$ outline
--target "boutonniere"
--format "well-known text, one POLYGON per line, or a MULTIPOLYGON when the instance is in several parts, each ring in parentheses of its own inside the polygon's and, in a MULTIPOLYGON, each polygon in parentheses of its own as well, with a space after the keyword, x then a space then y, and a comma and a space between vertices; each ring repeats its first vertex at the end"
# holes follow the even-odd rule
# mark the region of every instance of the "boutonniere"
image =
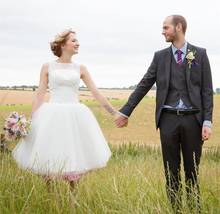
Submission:
POLYGON ((187 62, 190 70, 192 66, 195 66, 199 64, 196 62, 195 53, 196 55, 196 50, 193 51, 193 50, 188 49, 188 52, 186 56, 187 62))

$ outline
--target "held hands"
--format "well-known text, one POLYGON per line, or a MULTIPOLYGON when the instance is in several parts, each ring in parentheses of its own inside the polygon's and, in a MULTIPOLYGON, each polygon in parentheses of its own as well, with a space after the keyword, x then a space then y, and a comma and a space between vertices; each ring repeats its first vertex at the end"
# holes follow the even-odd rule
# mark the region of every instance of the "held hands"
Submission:
MULTIPOLYGON (((114 116, 115 118, 114 120, 115 124, 118 128, 122 128, 127 126, 128 124, 128 118, 124 116, 118 112, 115 112, 114 116)), ((207 126, 203 126, 202 129, 202 140, 205 141, 209 139, 211 135, 211 128, 207 126)))
POLYGON ((115 114, 115 120, 114 118, 115 125, 119 128, 126 127, 128 123, 128 118, 122 115, 118 112, 115 114))
POLYGON ((205 141, 209 139, 211 135, 211 128, 207 126, 203 126, 202 129, 202 140, 205 141))

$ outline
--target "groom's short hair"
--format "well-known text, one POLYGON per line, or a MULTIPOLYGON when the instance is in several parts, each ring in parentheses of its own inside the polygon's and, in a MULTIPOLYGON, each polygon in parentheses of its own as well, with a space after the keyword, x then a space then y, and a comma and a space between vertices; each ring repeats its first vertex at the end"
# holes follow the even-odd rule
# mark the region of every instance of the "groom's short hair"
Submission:
POLYGON ((182 26, 183 33, 185 34, 187 28, 187 24, 186 20, 183 16, 179 15, 172 15, 172 21, 174 25, 175 26, 176 26, 180 23, 182 26))

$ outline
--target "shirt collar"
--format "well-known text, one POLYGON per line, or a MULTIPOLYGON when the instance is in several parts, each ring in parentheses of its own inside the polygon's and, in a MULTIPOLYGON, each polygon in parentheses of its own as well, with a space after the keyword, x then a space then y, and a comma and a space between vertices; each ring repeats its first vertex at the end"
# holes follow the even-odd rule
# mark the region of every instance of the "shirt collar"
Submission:
MULTIPOLYGON (((185 42, 182 48, 179 49, 184 53, 182 54, 186 55, 187 51, 187 42, 185 42)), ((175 54, 178 49, 172 44, 172 46, 171 44, 173 54, 175 54)))

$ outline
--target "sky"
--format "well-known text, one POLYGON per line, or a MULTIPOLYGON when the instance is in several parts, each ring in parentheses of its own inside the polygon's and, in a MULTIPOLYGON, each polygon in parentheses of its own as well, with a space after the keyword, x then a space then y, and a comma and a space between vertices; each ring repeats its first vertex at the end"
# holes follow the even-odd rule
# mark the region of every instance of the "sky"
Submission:
POLYGON ((155 51, 168 47, 171 43, 166 43, 162 33, 162 24, 167 15, 180 14, 186 18, 188 25, 186 36, 186 40, 192 44, 206 48, 209 58, 212 70, 213 82, 214 89, 220 86, 220 27, 219 23, 220 5, 218 0, 207 1, 199 0, 171 1, 159 0, 148 1, 144 0, 113 0, 109 1, 101 0, 64 0, 60 1, 54 0, 22 0, 16 1, 8 0, 0 2, 0 86, 27 85, 38 85, 40 71, 42 64, 56 59, 50 50, 49 42, 53 40, 54 36, 58 33, 66 29, 71 28, 77 32, 77 36, 80 43, 79 54, 73 57, 73 61, 85 65, 88 69, 97 86, 100 87, 126 87, 137 84, 142 77, 146 72, 155 51))

